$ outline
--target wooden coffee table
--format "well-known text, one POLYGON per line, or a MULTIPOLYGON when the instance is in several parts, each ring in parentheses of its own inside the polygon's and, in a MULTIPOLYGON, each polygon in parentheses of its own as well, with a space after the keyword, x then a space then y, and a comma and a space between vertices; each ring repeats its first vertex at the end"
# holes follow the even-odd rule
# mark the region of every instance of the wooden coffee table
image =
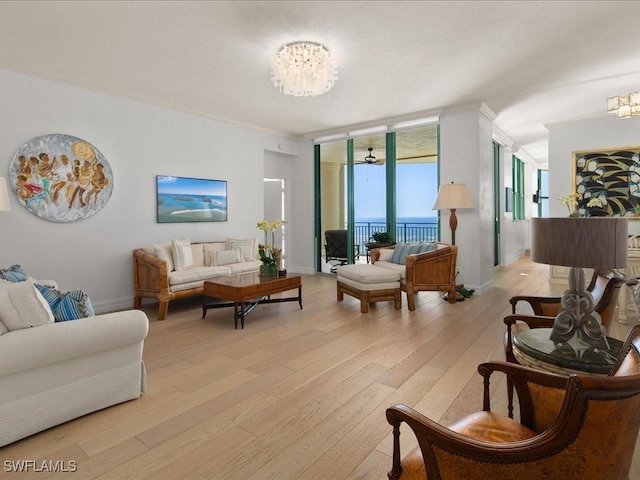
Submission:
POLYGON ((237 330, 238 319, 243 330, 245 316, 259 304, 274 303, 297 301, 302 309, 302 292, 301 277, 293 275, 283 276, 260 276, 258 272, 216 278, 204 282, 203 289, 203 319, 208 309, 234 306, 234 325, 237 330), (291 297, 271 299, 270 295, 291 290, 298 288, 298 297, 291 297), (214 303, 209 300, 210 297, 229 301, 233 303, 214 303))

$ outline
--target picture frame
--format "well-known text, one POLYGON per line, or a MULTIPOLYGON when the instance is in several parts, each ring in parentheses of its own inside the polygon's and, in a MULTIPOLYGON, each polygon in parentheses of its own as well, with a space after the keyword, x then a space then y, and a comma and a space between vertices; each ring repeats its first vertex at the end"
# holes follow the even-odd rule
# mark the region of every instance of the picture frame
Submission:
POLYGON ((577 208, 581 216, 626 217, 630 219, 640 219, 640 146, 579 151, 573 152, 572 173, 573 191, 580 195, 577 208))
POLYGON ((9 168, 9 182, 19 202, 30 212, 43 219, 58 223, 66 223, 84 220, 94 215, 103 209, 111 197, 114 181, 113 174, 109 163, 103 154, 96 147, 86 140, 71 135, 61 134, 49 134, 33 138, 24 144, 15 152, 9 168))
POLYGON ((224 222, 228 221, 227 208, 227 181, 223 180, 157 175, 156 180, 157 214, 157 223, 188 223, 211 222, 224 222))

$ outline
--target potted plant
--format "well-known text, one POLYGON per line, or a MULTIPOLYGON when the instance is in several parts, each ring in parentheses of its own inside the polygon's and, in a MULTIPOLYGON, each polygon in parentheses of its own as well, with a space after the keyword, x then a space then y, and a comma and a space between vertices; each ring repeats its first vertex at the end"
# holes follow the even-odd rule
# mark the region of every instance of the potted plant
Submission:
POLYGON ((371 243, 384 244, 390 244, 395 242, 391 233, 386 231, 382 231, 384 232, 374 232, 371 237, 370 240, 371 243))

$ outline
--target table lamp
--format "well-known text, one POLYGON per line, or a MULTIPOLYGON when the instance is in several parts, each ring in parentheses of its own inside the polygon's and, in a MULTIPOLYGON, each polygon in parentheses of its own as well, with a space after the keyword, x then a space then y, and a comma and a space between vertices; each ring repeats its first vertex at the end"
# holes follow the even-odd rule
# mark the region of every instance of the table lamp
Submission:
POLYGON ((4 177, 0 177, 0 211, 10 211, 10 205, 8 191, 6 181, 4 177))
POLYGON ((440 186, 433 209, 434 210, 450 209, 451 212, 449 222, 452 234, 452 244, 455 245, 455 231, 457 227, 457 218, 455 213, 456 209, 465 208, 473 208, 474 204, 470 194, 465 184, 462 184, 451 182, 451 184, 444 184, 440 186))
POLYGON ((531 261, 538 263, 571 267, 568 278, 570 288, 562 295, 562 309, 555 319, 550 338, 555 343, 566 343, 575 336, 592 347, 600 349, 610 349, 601 322, 600 315, 594 311, 593 296, 585 288, 583 268, 604 269, 626 268, 627 262, 627 238, 628 232, 627 219, 619 217, 567 217, 565 218, 532 218, 531 261))

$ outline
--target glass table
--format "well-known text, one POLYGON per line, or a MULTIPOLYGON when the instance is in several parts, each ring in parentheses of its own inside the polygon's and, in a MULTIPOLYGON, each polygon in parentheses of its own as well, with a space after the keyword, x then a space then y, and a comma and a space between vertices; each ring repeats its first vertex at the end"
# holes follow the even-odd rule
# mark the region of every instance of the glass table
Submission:
POLYGON ((549 371, 556 373, 567 374, 575 373, 579 374, 606 375, 610 372, 617 360, 624 342, 607 336, 610 350, 597 349, 585 343, 575 336, 568 343, 560 344, 554 342, 549 339, 551 332, 551 328, 537 328, 524 331, 514 336, 513 341, 513 353, 520 364, 549 371))

